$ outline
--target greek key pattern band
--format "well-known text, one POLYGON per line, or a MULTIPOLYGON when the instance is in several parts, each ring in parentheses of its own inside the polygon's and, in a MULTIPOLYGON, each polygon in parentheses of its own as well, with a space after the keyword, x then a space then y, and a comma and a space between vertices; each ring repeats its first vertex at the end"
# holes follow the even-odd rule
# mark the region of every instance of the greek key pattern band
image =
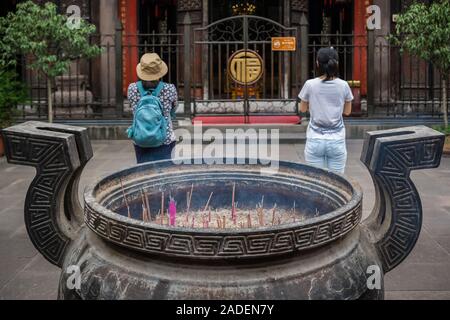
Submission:
POLYGON ((259 257, 305 250, 317 247, 339 238, 353 230, 360 222, 362 213, 361 202, 351 210, 333 219, 298 227, 288 226, 284 229, 246 233, 231 233, 227 234, 215 233, 208 234, 183 232, 177 230, 169 231, 142 225, 128 225, 122 222, 119 223, 107 216, 98 214, 87 205, 85 205, 85 221, 88 227, 102 238, 121 246, 134 249, 143 252, 161 254, 169 256, 188 256, 211 259, 219 259, 239 257, 259 257))

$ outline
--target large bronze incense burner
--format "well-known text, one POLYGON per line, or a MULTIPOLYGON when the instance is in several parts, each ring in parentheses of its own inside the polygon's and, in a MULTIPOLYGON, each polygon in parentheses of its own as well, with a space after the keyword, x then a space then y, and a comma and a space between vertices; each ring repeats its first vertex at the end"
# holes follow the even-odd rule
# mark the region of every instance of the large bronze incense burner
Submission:
POLYGON ((375 208, 368 219, 361 221, 363 196, 360 187, 341 176, 300 164, 281 162, 279 172, 266 174, 255 164, 214 165, 202 164, 175 164, 169 161, 151 163, 126 169, 103 178, 84 191, 84 210, 77 200, 78 181, 83 168, 92 156, 92 149, 85 128, 34 122, 29 122, 3 130, 8 162, 36 167, 37 174, 29 189, 25 204, 25 223, 33 244, 46 259, 62 269, 59 290, 59 299, 380 299, 384 297, 383 276, 403 261, 415 246, 422 224, 422 209, 419 195, 410 178, 410 170, 439 167, 445 135, 423 126, 367 133, 361 159, 372 175, 377 195, 375 208), (381 274, 381 286, 368 286, 368 277, 378 270, 381 274), (73 268, 79 268, 80 287, 68 285, 73 268))

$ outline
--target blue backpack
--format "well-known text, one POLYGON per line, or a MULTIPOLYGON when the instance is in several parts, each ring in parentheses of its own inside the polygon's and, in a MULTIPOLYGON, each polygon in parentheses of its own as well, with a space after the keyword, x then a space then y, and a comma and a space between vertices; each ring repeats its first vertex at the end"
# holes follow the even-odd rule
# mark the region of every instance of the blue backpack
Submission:
POLYGON ((127 129, 128 137, 134 141, 136 145, 145 148, 153 148, 163 145, 167 136, 167 121, 164 116, 163 109, 160 99, 158 97, 164 86, 164 82, 160 82, 151 94, 145 90, 141 81, 137 81, 137 86, 141 96, 140 100, 135 111, 132 126, 127 129))

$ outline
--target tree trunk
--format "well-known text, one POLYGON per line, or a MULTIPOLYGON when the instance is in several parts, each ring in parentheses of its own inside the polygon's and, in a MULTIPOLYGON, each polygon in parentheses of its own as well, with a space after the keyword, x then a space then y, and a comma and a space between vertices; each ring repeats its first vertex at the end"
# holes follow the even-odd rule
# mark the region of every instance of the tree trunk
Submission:
POLYGON ((443 88, 442 89, 442 109, 444 120, 444 125, 447 133, 448 125, 448 109, 447 105, 448 105, 447 86, 447 77, 445 76, 443 76, 442 83, 443 88))
POLYGON ((48 106, 48 122, 51 123, 53 122, 53 110, 52 91, 52 82, 50 77, 47 77, 47 88, 48 106))

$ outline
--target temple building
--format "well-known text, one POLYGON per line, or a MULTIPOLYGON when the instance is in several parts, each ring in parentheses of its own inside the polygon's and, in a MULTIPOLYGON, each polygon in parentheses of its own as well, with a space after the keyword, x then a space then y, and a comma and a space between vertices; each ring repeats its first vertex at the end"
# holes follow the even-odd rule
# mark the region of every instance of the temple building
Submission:
MULTIPOLYGON (((156 51, 168 65, 169 72, 163 81, 175 83, 179 90, 180 101, 191 104, 194 114, 235 115, 256 113, 261 115, 284 114, 296 114, 295 99, 304 82, 316 75, 315 62, 317 51, 324 46, 333 46, 338 50, 340 58, 340 76, 352 85, 356 97, 354 116, 371 113, 396 114, 434 112, 434 107, 420 101, 437 99, 439 94, 439 77, 431 66, 401 53, 387 42, 386 37, 395 27, 395 17, 411 0, 392 1, 388 0, 234 0, 228 1, 206 0, 60 0, 55 2, 63 14, 70 5, 78 5, 84 18, 97 26, 98 33, 92 40, 104 48, 102 55, 90 61, 78 61, 66 75, 57 79, 57 92, 53 98, 60 99, 60 105, 73 104, 71 90, 84 91, 84 101, 89 101, 89 107, 78 100, 77 106, 86 112, 98 115, 116 117, 129 111, 126 99, 126 90, 129 83, 136 80, 135 67, 143 53, 156 51), (382 27, 368 32, 367 20, 371 13, 368 6, 378 6, 382 27)), ((23 76, 32 88, 32 95, 37 103, 45 99, 45 91, 41 86, 42 79, 23 69, 23 76)), ((18 1, 6 0, 1 15, 12 9, 18 1)))

